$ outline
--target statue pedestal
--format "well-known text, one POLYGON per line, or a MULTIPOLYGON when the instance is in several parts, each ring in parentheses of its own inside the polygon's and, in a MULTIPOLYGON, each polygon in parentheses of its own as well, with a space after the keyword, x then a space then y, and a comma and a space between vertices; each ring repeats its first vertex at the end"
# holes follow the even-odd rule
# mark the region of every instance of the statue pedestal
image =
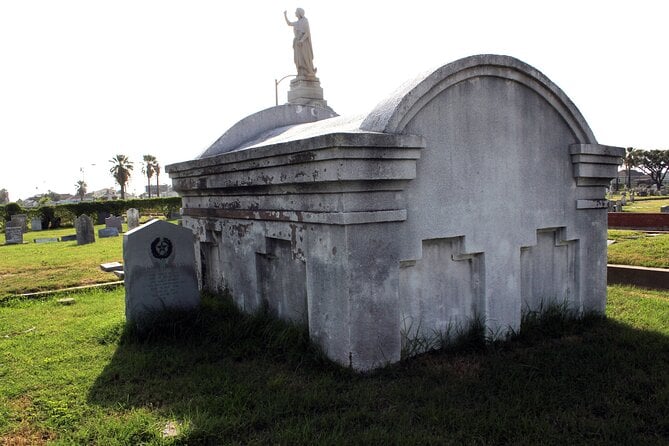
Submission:
POLYGON ((320 81, 317 77, 312 80, 300 79, 293 79, 290 83, 290 89, 287 94, 288 104, 306 105, 319 106, 324 108, 328 108, 327 103, 323 97, 323 90, 320 85, 320 81))

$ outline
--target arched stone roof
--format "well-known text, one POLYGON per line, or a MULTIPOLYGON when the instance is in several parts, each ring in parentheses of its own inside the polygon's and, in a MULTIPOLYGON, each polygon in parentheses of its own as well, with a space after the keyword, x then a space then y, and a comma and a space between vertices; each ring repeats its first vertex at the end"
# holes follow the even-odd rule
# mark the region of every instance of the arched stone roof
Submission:
POLYGON ((360 129, 364 131, 391 133, 401 133, 414 116, 431 100, 445 90, 459 83, 472 78, 490 76, 515 81, 534 91, 549 103, 562 117, 581 143, 597 143, 594 135, 578 109, 560 88, 538 70, 527 64, 510 56, 496 55, 475 55, 455 61, 405 83, 393 94, 378 104, 372 112, 363 120, 360 129))

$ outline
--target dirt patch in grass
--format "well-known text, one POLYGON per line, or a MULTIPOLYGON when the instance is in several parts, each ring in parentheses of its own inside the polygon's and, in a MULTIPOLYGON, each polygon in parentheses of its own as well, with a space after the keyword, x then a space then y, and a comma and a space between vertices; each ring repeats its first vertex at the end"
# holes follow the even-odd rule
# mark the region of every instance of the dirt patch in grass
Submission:
POLYGON ((19 414, 18 425, 12 430, 6 434, 0 437, 0 446, 23 446, 42 445, 55 438, 55 434, 47 431, 37 430, 34 426, 30 424, 29 415, 31 413, 32 401, 28 396, 24 395, 18 398, 10 400, 7 405, 12 413, 19 414))
POLYGON ((52 440, 56 437, 48 432, 31 431, 29 426, 24 426, 23 428, 0 438, 0 446, 26 446, 45 445, 48 441, 52 440))

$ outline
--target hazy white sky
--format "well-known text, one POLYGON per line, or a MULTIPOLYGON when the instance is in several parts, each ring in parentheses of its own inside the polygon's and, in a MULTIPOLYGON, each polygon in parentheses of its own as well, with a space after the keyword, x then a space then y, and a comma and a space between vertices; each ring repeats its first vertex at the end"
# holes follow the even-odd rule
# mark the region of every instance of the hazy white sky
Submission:
MULTIPOLYGON (((669 149, 667 131, 669 32, 664 1, 467 1, 300 1, 252 0, 234 3, 217 0, 58 0, 0 1, 0 188, 8 188, 12 201, 49 190, 73 193, 82 167, 90 191, 113 186, 109 160, 120 152, 135 162, 135 174, 128 190, 143 191, 140 158, 147 153, 155 155, 162 165, 194 158, 234 123, 249 114, 274 105, 274 79, 294 72, 292 57, 292 30, 285 24, 281 12, 303 6, 311 26, 316 64, 327 101, 340 115, 368 111, 404 81, 424 71, 472 54, 491 53, 513 55, 543 72, 570 96, 584 115, 600 143, 649 149, 669 149)), ((285 102, 288 81, 280 84, 279 103, 285 102)))

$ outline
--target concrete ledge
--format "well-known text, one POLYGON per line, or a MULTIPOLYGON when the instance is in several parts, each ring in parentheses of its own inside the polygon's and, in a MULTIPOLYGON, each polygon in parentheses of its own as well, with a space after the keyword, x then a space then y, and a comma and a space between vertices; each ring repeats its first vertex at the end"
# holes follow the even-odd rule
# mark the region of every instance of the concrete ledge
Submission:
POLYGON ((236 219, 265 221, 300 222, 315 224, 348 225, 404 221, 407 216, 406 209, 400 209, 363 212, 308 212, 300 211, 240 210, 183 208, 184 216, 195 217, 236 219))
POLYGON ((646 288, 657 289, 669 289, 669 269, 659 268, 653 268, 634 266, 609 264, 607 267, 607 281, 608 285, 615 284, 632 285, 646 288))
POLYGON ((64 293, 72 293, 83 292, 94 289, 112 289, 124 285, 124 281, 118 281, 108 282, 96 284, 71 287, 53 290, 39 291, 41 292, 26 293, 14 295, 6 295, 0 297, 0 302, 11 299, 32 298, 37 298, 64 293))

